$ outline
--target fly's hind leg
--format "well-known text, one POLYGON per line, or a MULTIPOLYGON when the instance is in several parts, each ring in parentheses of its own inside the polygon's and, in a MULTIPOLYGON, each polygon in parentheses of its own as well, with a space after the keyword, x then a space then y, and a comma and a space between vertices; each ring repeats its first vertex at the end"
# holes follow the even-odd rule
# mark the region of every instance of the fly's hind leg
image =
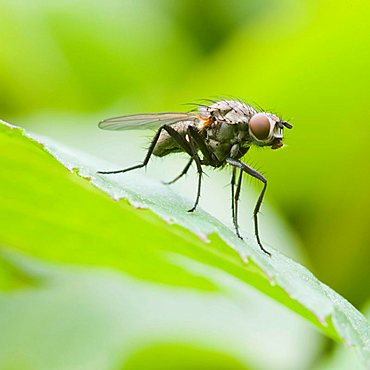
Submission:
POLYGON ((164 182, 165 185, 170 185, 176 182, 177 181, 186 174, 191 166, 192 162, 193 162, 193 158, 191 158, 185 167, 182 171, 177 177, 172 180, 168 182, 164 182))
MULTIPOLYGON (((127 172, 132 170, 141 168, 146 166, 150 159, 161 133, 164 129, 172 138, 191 158, 191 160, 194 160, 196 164, 198 173, 198 188, 197 193, 196 200, 193 207, 188 212, 193 212, 196 208, 198 204, 200 196, 201 184, 202 170, 201 165, 201 161, 197 153, 197 150, 194 144, 194 142, 189 131, 188 130, 188 134, 189 142, 179 133, 173 128, 169 125, 163 125, 157 132, 152 141, 149 148, 146 156, 143 163, 122 170, 110 171, 100 171, 97 173, 106 174, 114 174, 127 172)), ((188 163, 188 164, 190 168, 190 164, 188 163)))
POLYGON ((110 171, 98 171, 99 174, 113 174, 124 173, 133 170, 141 168, 146 166, 148 163, 160 136, 161 132, 164 127, 163 125, 157 132, 153 139, 152 140, 145 158, 143 162, 143 163, 120 170, 110 171))
POLYGON ((162 131, 163 130, 167 131, 170 136, 190 155, 192 156, 192 152, 190 147, 186 140, 175 130, 171 126, 163 125, 159 129, 152 140, 145 158, 143 162, 140 164, 126 168, 126 169, 111 171, 98 171, 98 173, 103 174, 114 174, 123 173, 144 167, 147 165, 152 155, 159 138, 162 131))

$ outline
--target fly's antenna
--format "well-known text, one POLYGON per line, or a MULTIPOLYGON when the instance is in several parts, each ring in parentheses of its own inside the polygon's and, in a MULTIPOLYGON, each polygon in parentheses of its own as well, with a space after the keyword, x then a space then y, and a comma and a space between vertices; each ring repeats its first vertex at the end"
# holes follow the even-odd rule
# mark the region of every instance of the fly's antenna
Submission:
POLYGON ((282 119, 280 121, 282 125, 288 129, 292 129, 293 127, 293 125, 289 122, 291 121, 291 117, 288 117, 288 120, 284 120, 282 116, 278 116, 282 119))
POLYGON ((292 129, 293 127, 291 124, 285 121, 280 121, 280 123, 284 126, 289 129, 292 129))

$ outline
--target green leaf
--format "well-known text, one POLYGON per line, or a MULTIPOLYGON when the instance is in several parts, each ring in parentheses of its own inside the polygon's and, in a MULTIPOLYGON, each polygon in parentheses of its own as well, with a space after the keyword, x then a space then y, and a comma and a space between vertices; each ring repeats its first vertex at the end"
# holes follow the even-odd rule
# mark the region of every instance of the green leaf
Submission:
MULTIPOLYGON (((358 357, 355 356, 353 352, 349 352, 342 346, 336 346, 335 350, 328 356, 321 361, 318 365, 314 367, 314 370, 339 370, 358 369, 361 365, 359 361, 358 357)), ((368 302, 363 312, 364 312, 366 318, 370 320, 370 302, 368 302)))
POLYGON ((225 355, 220 357, 220 368, 237 368, 234 359, 241 360, 243 337, 248 328, 245 324, 246 313, 235 302, 246 299, 250 285, 308 320, 326 335, 351 347, 358 353, 366 365, 370 366, 369 344, 370 338, 368 322, 352 305, 318 280, 306 269, 273 249, 271 258, 261 252, 253 239, 242 241, 235 236, 234 232, 202 210, 189 214, 190 203, 163 185, 135 174, 111 177, 97 175, 98 161, 76 151, 72 153, 45 139, 36 141, 19 129, 4 123, 0 125, 0 185, 3 198, 0 204, 1 223, 0 238, 2 265, 10 267, 0 270, 5 282, 0 301, 0 344, 0 368, 73 369, 82 364, 84 368, 110 369, 128 361, 127 355, 140 347, 149 360, 156 351, 164 354, 168 345, 179 349, 190 344, 198 349, 206 368, 213 368, 214 363, 208 361, 210 347, 225 355), (57 356, 61 342, 66 356, 57 356), (23 348, 17 355, 17 363, 13 359, 15 348, 23 348), (147 343, 149 350, 145 350, 142 343, 147 343))

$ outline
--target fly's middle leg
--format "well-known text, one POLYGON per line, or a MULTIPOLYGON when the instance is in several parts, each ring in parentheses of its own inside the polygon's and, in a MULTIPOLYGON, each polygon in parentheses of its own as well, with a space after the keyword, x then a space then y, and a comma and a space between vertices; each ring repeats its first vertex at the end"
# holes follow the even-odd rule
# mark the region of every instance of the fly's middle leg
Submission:
POLYGON ((170 185, 176 182, 177 181, 186 174, 191 166, 192 162, 193 162, 193 158, 191 158, 180 174, 175 178, 172 180, 168 182, 164 182, 165 185, 170 185))
POLYGON ((206 144, 204 139, 200 134, 197 129, 189 125, 188 130, 188 134, 193 140, 197 147, 203 155, 204 157, 203 163, 211 166, 216 167, 220 166, 221 164, 217 157, 215 155, 209 148, 206 144))
POLYGON ((195 162, 197 167, 198 177, 198 182, 196 199, 194 205, 191 209, 188 210, 188 212, 193 212, 196 208, 199 202, 201 191, 201 186, 202 174, 203 174, 201 161, 197 153, 197 150, 191 127, 190 125, 187 130, 187 134, 192 155, 191 155, 195 162))
POLYGON ((166 126, 162 126, 168 133, 184 151, 190 155, 191 159, 195 161, 197 167, 198 177, 198 183, 196 199, 194 205, 188 212, 193 212, 196 208, 199 202, 201 190, 201 186, 202 174, 203 173, 201 165, 201 161, 197 153, 197 149, 191 134, 191 132, 188 127, 187 133, 188 141, 180 134, 174 129, 170 126, 164 125, 166 126))

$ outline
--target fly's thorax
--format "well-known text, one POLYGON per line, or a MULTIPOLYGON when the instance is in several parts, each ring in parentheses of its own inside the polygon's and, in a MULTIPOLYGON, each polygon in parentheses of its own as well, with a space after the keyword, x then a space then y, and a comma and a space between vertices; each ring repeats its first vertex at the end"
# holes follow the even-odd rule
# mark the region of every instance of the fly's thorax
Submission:
POLYGON ((221 142, 233 142, 237 138, 239 129, 237 125, 231 124, 223 122, 216 122, 218 123, 214 123, 211 127, 207 129, 207 137, 214 139, 221 142))
MULTIPOLYGON (((240 125, 236 124, 230 124, 223 122, 219 122, 214 124, 210 127, 206 129, 205 134, 205 140, 206 144, 215 155, 221 161, 228 157, 234 157, 233 148, 237 148, 237 153, 241 142, 244 142, 246 137, 248 137, 248 133, 247 130, 241 131, 240 129, 240 125)), ((249 127, 245 122, 242 127, 249 127)))
POLYGON ((254 108, 243 103, 239 101, 229 100, 220 100, 222 101, 215 102, 209 106, 202 106, 198 109, 201 116, 207 118, 211 118, 213 122, 224 122, 232 125, 235 124, 243 123, 243 122, 247 123, 252 116, 257 113, 254 108))
POLYGON ((272 149, 277 149, 283 146, 282 139, 283 141, 283 128, 284 124, 290 125, 285 122, 280 120, 276 115, 270 113, 264 112, 259 112, 252 116, 248 123, 249 131, 250 138, 252 143, 259 146, 271 146, 272 149))

